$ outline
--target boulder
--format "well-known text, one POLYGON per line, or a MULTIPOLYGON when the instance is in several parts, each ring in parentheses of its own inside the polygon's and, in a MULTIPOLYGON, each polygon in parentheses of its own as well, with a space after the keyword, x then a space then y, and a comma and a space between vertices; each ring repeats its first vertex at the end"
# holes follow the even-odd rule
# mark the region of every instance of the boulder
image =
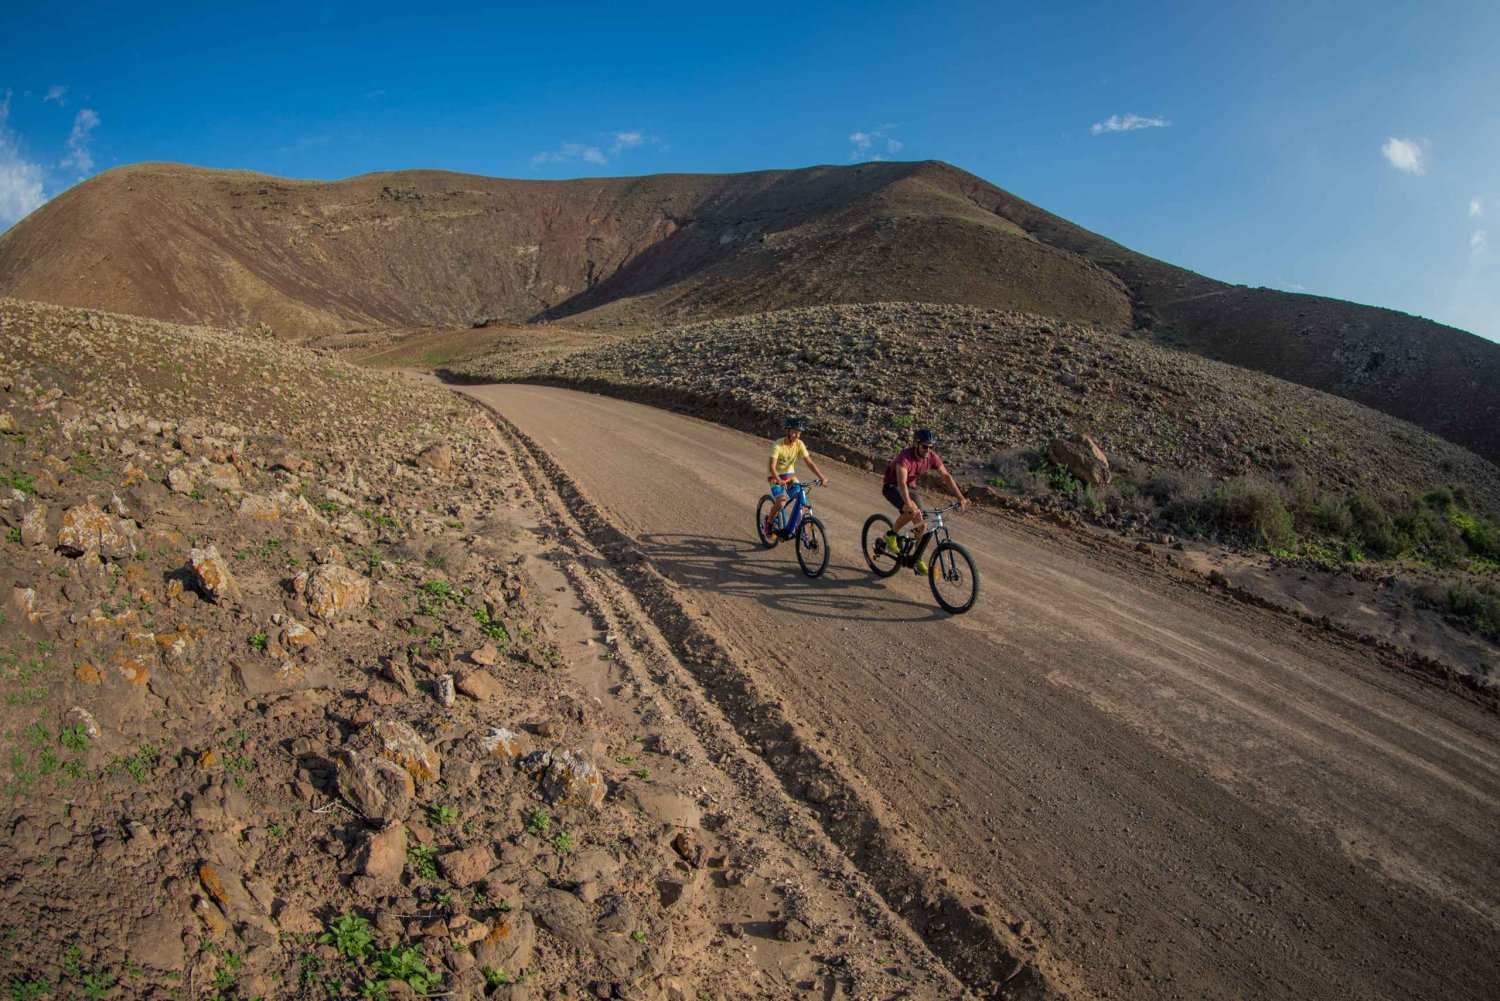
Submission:
POLYGON ((1107 457, 1092 438, 1086 435, 1074 435, 1067 438, 1055 438, 1049 443, 1048 452, 1049 460, 1063 467, 1083 483, 1093 486, 1103 486, 1112 481, 1112 471, 1107 457))
POLYGON ((191 549, 189 555, 190 577, 193 587, 208 600, 218 603, 239 596, 240 590, 230 571, 227 563, 219 553, 216 546, 211 545, 204 549, 191 549))
POLYGON ((379 754, 406 769, 417 783, 425 783, 437 780, 440 773, 440 757, 406 722, 386 719, 372 723, 369 732, 373 737, 379 754))
POLYGON ((522 735, 505 728, 491 727, 486 735, 480 738, 481 745, 487 753, 495 755, 509 765, 529 753, 525 739, 522 735))
POLYGON ((488 849, 482 845, 448 852, 441 857, 440 862, 442 873, 450 882, 459 887, 466 887, 472 885, 485 877, 495 866, 495 860, 488 849))
POLYGON ((184 495, 192 493, 196 486, 193 475, 186 467, 176 466, 169 470, 167 476, 167 485, 173 493, 184 495))
POLYGON ((56 547, 69 557, 97 555, 105 559, 118 560, 134 555, 136 551, 133 537, 135 530, 133 523, 109 514, 90 502, 70 509, 64 513, 56 547))
POLYGON ((360 873, 383 883, 394 883, 400 878, 406 862, 407 836, 405 827, 400 824, 394 824, 384 830, 372 832, 368 835, 357 858, 357 863, 360 873))
POLYGON ((49 535, 48 527, 48 509, 45 503, 37 502, 30 507, 22 517, 20 526, 20 535, 22 544, 29 547, 42 544, 49 535))
POLYGON ((467 671, 459 680, 457 686, 458 691, 478 702, 484 702, 502 695, 505 690, 503 685, 491 675, 484 671, 467 671))
POLYGON ((369 821, 382 825, 399 824, 410 811, 415 791, 414 779, 404 767, 386 758, 370 758, 348 750, 339 752, 336 759, 338 788, 342 796, 369 821))
POLYGON ((498 914, 484 937, 473 946, 473 953, 480 966, 513 972, 531 969, 536 941, 536 928, 532 917, 525 911, 514 910, 509 912, 498 914))
POLYGON ((294 589, 303 597, 312 616, 325 622, 334 622, 348 617, 367 607, 371 594, 370 580, 345 566, 328 563, 297 575, 293 582, 294 589))
POLYGON ((451 469, 453 460, 453 450, 450 445, 439 443, 430 446, 422 450, 416 457, 415 462, 420 467, 431 469, 438 472, 446 472, 451 469))
POLYGON ((549 803, 598 807, 607 793, 607 783, 597 767, 582 757, 581 752, 558 750, 537 755, 531 765, 540 775, 539 781, 542 793, 549 803))

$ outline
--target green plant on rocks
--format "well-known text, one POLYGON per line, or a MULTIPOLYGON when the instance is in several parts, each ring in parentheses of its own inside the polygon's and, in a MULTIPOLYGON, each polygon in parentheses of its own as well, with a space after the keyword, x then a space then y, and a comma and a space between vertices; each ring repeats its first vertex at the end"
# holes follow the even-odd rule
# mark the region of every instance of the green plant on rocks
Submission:
POLYGON ((528 833, 540 837, 546 837, 550 832, 552 822, 550 817, 541 806, 535 806, 525 815, 525 828, 528 833))
POLYGON ((438 879, 439 875, 436 862, 437 854, 437 847, 429 845, 413 845, 407 848, 408 861, 416 875, 425 880, 434 881, 438 879))
POLYGON ((409 944, 384 950, 377 954, 373 963, 376 974, 387 980, 396 980, 405 984, 418 994, 426 994, 441 983, 442 977, 441 971, 432 969, 425 955, 419 947, 409 944))
POLYGON ((321 944, 332 946, 340 955, 350 959, 359 959, 371 954, 375 939, 369 920, 344 911, 333 923, 328 925, 318 939, 321 944))

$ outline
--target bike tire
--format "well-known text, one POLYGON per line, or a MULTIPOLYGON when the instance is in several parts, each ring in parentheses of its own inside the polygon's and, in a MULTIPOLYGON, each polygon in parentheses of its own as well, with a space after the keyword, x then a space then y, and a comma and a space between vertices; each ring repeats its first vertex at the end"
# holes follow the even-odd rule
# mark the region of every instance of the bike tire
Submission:
POLYGON ((806 576, 816 579, 824 573, 829 563, 829 551, 826 530, 821 520, 813 516, 804 516, 798 526, 796 538, 796 553, 799 564, 806 576))
POLYGON ((764 530, 764 524, 771 511, 774 510, 775 500, 771 495, 767 494, 761 497, 757 505, 755 517, 756 535, 763 547, 767 549, 773 548, 781 541, 779 537, 774 531, 768 536, 764 530))
POLYGON ((892 531, 894 527, 893 522, 884 515, 877 514, 869 517, 864 524, 861 535, 861 545, 865 561, 871 572, 878 578, 887 578, 895 574, 900 567, 899 562, 896 557, 885 552, 883 545, 878 554, 874 552, 875 543, 882 540, 887 532, 892 531))
POLYGON ((979 576, 973 560, 966 548, 957 542, 945 541, 937 546, 929 560, 928 574, 930 587, 937 602, 944 610, 954 615, 966 613, 975 605, 979 591, 979 576))

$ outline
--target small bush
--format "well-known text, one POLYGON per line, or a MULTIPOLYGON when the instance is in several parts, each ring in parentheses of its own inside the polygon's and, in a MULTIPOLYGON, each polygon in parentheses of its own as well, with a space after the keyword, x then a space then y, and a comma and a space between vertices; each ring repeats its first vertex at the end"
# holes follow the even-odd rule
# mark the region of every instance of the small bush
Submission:
POLYGON ((1447 602, 1448 610, 1471 625, 1484 636, 1500 642, 1500 588, 1488 583, 1484 583, 1473 589, 1461 587, 1453 589, 1448 593, 1447 602))
POLYGON ((1213 534, 1261 549, 1284 550, 1294 545, 1297 539, 1293 518, 1278 490, 1271 485, 1245 476, 1217 487, 1203 495, 1178 498, 1169 508, 1173 518, 1185 524, 1199 523, 1213 534))
POLYGON ((1043 480, 1031 470, 1031 460, 1035 453, 1032 449, 1014 449, 1009 451, 993 453, 988 460, 988 467, 1002 481, 1004 486, 1014 489, 1024 495, 1035 496, 1044 493, 1046 488, 1043 480))

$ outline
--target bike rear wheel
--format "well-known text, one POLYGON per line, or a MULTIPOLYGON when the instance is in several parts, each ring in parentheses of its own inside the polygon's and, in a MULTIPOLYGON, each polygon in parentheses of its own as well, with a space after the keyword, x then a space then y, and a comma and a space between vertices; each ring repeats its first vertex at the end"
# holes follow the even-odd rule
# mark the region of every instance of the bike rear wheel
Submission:
POLYGON ((977 599, 979 588, 979 580, 977 570, 971 556, 961 544, 945 541, 937 546, 930 559, 928 576, 932 592, 939 605, 950 614, 962 614, 971 609, 977 599))
POLYGON ((775 549, 777 543, 781 541, 781 536, 776 534, 776 525, 771 525, 771 535, 766 535, 766 520, 776 508, 776 499, 769 494, 761 494, 760 503, 755 505, 755 537, 760 540, 760 544, 768 549, 775 549))
POLYGON ((892 521, 884 515, 877 514, 869 517, 862 528, 861 544, 865 560, 871 572, 876 576, 882 578, 889 577, 896 573, 900 565, 896 556, 886 552, 884 541, 886 534, 894 529, 892 521))
POLYGON ((807 577, 816 578, 821 576, 828 566, 829 554, 826 532, 822 522, 814 516, 805 516, 798 527, 796 538, 796 553, 799 564, 807 577))

